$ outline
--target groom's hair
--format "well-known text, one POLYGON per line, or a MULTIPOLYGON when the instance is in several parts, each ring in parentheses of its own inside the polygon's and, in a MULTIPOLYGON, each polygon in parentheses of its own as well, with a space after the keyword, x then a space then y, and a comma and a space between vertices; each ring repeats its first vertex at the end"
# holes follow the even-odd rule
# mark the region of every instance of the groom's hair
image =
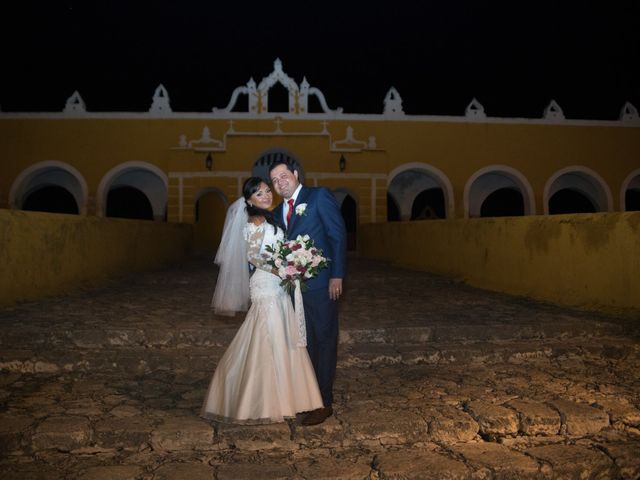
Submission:
POLYGON ((293 173, 297 170, 298 170, 297 166, 294 166, 293 162, 285 160, 286 159, 277 159, 270 165, 269 170, 269 177, 273 169, 280 165, 285 165, 288 170, 292 173, 293 173))

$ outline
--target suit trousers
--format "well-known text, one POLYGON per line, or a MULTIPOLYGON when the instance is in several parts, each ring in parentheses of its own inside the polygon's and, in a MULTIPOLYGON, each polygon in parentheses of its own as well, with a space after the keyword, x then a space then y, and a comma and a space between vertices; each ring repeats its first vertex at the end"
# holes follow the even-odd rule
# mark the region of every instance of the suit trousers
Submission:
POLYGON ((303 301, 305 314, 307 335, 307 349, 315 371, 324 406, 329 407, 333 405, 333 385, 335 377, 337 358, 338 332, 338 314, 337 301, 331 300, 329 296, 328 288, 322 288, 303 292, 303 301))

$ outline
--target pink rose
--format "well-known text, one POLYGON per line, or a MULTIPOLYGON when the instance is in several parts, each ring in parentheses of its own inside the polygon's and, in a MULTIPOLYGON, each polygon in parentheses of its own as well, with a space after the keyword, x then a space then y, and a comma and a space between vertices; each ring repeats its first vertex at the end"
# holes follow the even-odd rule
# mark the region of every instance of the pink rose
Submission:
POLYGON ((297 273, 297 268, 293 265, 288 265, 285 270, 285 274, 288 276, 295 276, 297 273))

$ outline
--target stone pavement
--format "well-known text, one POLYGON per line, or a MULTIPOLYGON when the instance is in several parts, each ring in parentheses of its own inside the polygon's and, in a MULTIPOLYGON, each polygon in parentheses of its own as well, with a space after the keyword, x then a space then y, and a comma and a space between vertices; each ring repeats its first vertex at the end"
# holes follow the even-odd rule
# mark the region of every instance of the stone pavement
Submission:
POLYGON ((216 272, 209 260, 193 259, 174 269, 117 279, 104 287, 0 310, 0 479, 156 480, 173 479, 345 479, 442 478, 453 479, 544 478, 640 478, 640 323, 565 309, 475 289, 447 279, 351 257, 350 275, 341 305, 341 333, 334 416, 321 425, 218 426, 197 417, 210 376, 242 318, 216 317, 208 309, 216 272))

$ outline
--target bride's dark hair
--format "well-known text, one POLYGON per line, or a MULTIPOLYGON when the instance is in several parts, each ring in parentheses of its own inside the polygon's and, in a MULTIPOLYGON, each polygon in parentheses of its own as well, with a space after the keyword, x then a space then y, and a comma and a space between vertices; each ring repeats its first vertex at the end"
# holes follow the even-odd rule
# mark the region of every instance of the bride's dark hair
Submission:
POLYGON ((242 189, 246 207, 247 213, 250 216, 263 216, 267 222, 274 227, 274 232, 277 232, 278 225, 271 211, 257 207, 254 205, 249 205, 248 200, 255 192, 259 190, 260 184, 264 183, 267 187, 269 184, 259 177, 249 177, 244 183, 242 189))

